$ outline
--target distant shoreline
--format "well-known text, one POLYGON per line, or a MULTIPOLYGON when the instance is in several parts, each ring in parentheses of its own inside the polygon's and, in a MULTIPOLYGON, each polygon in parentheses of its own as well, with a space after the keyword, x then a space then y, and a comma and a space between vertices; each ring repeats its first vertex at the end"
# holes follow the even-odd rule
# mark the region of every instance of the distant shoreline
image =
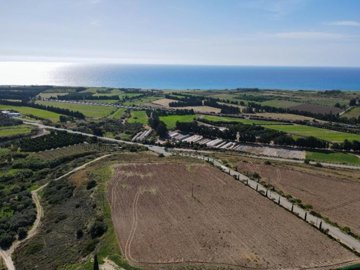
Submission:
POLYGON ((141 65, 92 64, 62 65, 51 63, 40 62, 36 63, 32 62, 20 63, 15 62, 9 63, 0 62, 0 85, 47 85, 77 87, 83 86, 90 87, 133 88, 168 90, 221 90, 241 88, 252 88, 286 90, 303 90, 316 91, 331 90, 360 91, 360 68, 352 67, 279 67, 241 66, 199 66, 141 65))

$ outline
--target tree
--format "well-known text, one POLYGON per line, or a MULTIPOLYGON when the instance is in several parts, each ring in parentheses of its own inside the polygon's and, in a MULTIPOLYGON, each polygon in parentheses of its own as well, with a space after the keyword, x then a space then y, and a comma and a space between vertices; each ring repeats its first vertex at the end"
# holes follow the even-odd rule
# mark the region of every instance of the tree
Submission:
POLYGON ((97 237, 99 237, 103 235, 107 230, 107 226, 104 222, 100 220, 96 220, 90 228, 90 234, 93 239, 97 237))
POLYGON ((164 122, 160 121, 157 127, 156 126, 156 131, 160 138, 164 139, 165 138, 168 136, 168 131, 166 126, 164 122))
POLYGON ((27 230, 24 228, 22 227, 18 229, 18 236, 19 240, 22 240, 26 238, 27 236, 27 230))
POLYGON ((94 256, 94 262, 93 269, 95 270, 99 270, 99 265, 96 253, 94 256))

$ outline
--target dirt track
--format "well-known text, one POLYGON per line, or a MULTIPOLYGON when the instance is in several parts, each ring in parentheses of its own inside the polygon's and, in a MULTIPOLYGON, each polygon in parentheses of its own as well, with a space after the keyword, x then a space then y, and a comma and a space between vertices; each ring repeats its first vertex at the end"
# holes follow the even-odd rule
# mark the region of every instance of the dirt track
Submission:
POLYGON ((354 232, 360 235, 360 182, 353 181, 338 177, 321 175, 288 168, 278 165, 266 165, 262 163, 240 162, 237 169, 242 172, 246 171, 259 173, 263 180, 273 185, 278 189, 297 198, 302 200, 303 203, 312 205, 317 213, 318 212, 343 226, 348 226, 354 232))
MULTIPOLYGON (((14 263, 12 259, 12 255, 17 248, 24 242, 36 235, 38 228, 41 223, 41 219, 44 214, 43 208, 41 205, 39 196, 38 192, 44 189, 48 184, 48 182, 37 189, 31 192, 33 201, 35 203, 37 212, 36 219, 30 230, 29 230, 26 238, 22 240, 16 240, 8 250, 4 250, 0 249, 0 255, 4 261, 5 264, 8 270, 16 270, 14 263)), ((80 170, 93 163, 110 156, 111 155, 103 155, 88 162, 57 178, 53 181, 57 181, 75 172, 80 170)))
POLYGON ((112 206, 113 221, 123 253, 131 263, 141 265, 188 264, 223 265, 231 267, 272 269, 277 268, 306 268, 323 267, 328 268, 332 265, 357 259, 354 255, 310 226, 258 194, 217 170, 206 165, 197 165, 166 163, 162 164, 133 164, 119 165, 109 188, 108 196, 112 206))

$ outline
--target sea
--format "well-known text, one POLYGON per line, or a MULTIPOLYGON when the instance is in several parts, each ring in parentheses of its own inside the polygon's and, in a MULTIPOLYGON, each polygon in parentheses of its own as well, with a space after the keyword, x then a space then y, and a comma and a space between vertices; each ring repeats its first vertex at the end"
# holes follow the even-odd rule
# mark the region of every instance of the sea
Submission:
POLYGON ((248 88, 278 89, 291 90, 351 90, 356 91, 360 90, 360 68, 328 67, 271 67, 249 66, 211 66, 177 65, 95 64, 85 64, 42 62, 0 62, 0 85, 50 85, 67 86, 112 87, 155 89, 175 89, 179 90, 198 89, 220 90, 225 89, 248 88))

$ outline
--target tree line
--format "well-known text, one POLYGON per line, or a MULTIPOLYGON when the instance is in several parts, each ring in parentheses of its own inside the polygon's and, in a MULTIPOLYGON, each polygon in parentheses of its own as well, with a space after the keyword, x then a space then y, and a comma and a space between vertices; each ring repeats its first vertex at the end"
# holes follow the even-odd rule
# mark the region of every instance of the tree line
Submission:
MULTIPOLYGON (((239 123, 234 124, 224 123, 227 129, 221 130, 216 127, 211 127, 203 125, 199 125, 196 121, 192 122, 176 122, 176 128, 185 133, 193 133, 198 134, 210 139, 221 138, 221 139, 234 141, 238 139, 239 142, 248 142, 252 143, 256 142, 268 144, 272 142, 278 145, 294 146, 308 148, 328 148, 329 144, 325 141, 314 137, 307 137, 294 139, 293 137, 283 132, 267 129, 263 127, 255 125, 250 125, 239 123)), ((200 121, 208 123, 206 124, 218 125, 218 122, 213 122, 203 119, 200 121)))
POLYGON ((84 142, 87 138, 85 136, 78 134, 71 134, 64 131, 52 131, 50 134, 35 138, 24 138, 19 140, 16 144, 22 151, 31 152, 36 152, 66 146, 76 144, 84 142))
POLYGON ((240 113, 240 109, 238 107, 234 106, 230 106, 225 104, 221 104, 219 103, 220 99, 213 98, 209 97, 198 96, 183 94, 179 93, 181 94, 173 95, 165 95, 166 98, 178 100, 175 102, 170 102, 169 105, 171 107, 182 107, 203 106, 208 106, 212 107, 219 108, 223 114, 236 114, 240 113))
POLYGON ((0 89, 0 99, 6 99, 19 100, 28 101, 30 100, 40 93, 44 91, 53 88, 50 86, 29 86, 25 87, 15 86, 1 86, 0 89))

